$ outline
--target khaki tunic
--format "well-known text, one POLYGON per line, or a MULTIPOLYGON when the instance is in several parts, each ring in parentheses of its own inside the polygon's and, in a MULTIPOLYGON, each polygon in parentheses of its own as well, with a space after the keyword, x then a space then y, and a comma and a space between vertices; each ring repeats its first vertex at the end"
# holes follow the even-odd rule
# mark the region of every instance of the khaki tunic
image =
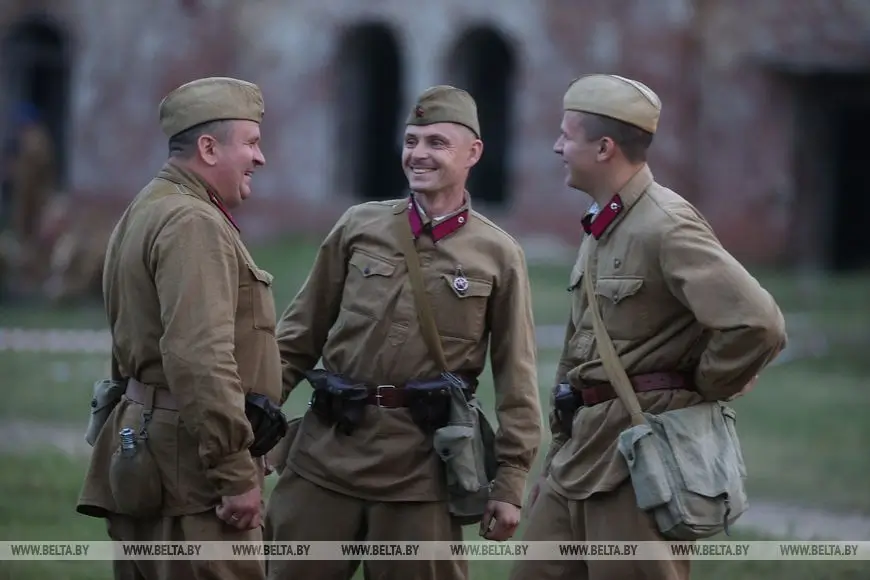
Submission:
MULTIPOLYGON (((370 383, 401 385, 412 379, 437 377, 440 371, 426 347, 418 321, 415 303, 396 231, 397 219, 408 219, 409 201, 405 200, 364 203, 348 209, 324 240, 308 279, 278 324, 278 338, 284 369, 284 394, 285 398, 322 356, 324 369, 370 383)), ((529 285, 524 255, 516 241, 486 218, 466 207, 450 221, 459 228, 436 242, 427 232, 417 240, 424 280, 439 331, 446 360, 452 371, 475 377, 483 372, 489 346, 496 396, 498 468, 492 498, 521 506, 525 483, 541 439, 541 413, 537 386, 535 337, 529 285), (464 296, 457 293, 451 285, 459 267, 470 284, 464 296)), ((367 406, 361 426, 350 437, 322 424, 312 413, 306 413, 288 457, 288 466, 307 479, 330 490, 371 501, 442 501, 446 499, 441 461, 433 451, 431 439, 416 426, 406 408, 390 409, 367 406)))
MULTIPOLYGON (((668 370, 693 374, 699 394, 686 391, 656 391, 637 394, 643 408, 653 413, 689 406, 702 400, 723 400, 737 393, 781 351, 786 341, 783 316, 770 294, 721 246, 707 222, 686 200, 655 182, 649 168, 645 165, 596 219, 609 219, 606 213, 617 214, 596 243, 593 281, 604 323, 628 376, 668 370)), ((568 499, 582 500, 594 493, 613 490, 628 477, 627 465, 617 450, 617 435, 631 424, 622 402, 616 399, 577 411, 571 435, 562 432, 551 411, 550 418, 553 443, 546 460, 553 487, 568 499)), ((585 237, 571 275, 572 307, 556 382, 570 381, 578 389, 583 381, 608 381, 598 355, 583 285, 585 257, 590 237, 585 237)))
MULTIPOLYGON (((281 389, 280 359, 274 334, 276 314, 271 288, 272 276, 256 266, 230 219, 211 201, 203 180, 169 162, 152 182, 140 192, 122 216, 109 241, 104 277, 104 292, 114 351, 121 376, 131 376, 143 383, 169 389, 179 403, 180 411, 156 411, 150 426, 150 446, 161 471, 164 489, 163 516, 189 515, 212 509, 223 496, 240 495, 262 481, 262 462, 253 460, 248 449, 254 438, 244 411, 244 395, 253 390, 279 402, 281 389)), ((117 427, 121 418, 135 420, 142 407, 123 399, 96 442, 77 510, 97 517, 115 509, 106 474, 110 458, 117 445, 117 427)))

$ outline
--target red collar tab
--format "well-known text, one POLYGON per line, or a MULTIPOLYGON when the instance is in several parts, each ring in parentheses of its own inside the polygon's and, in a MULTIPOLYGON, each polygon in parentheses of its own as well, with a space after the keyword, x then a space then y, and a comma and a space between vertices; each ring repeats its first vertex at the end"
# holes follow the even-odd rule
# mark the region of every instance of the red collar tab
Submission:
POLYGON ((599 210, 596 214, 587 214, 582 220, 582 225, 585 232, 592 235, 597 239, 599 239, 622 211, 624 207, 623 203, 619 195, 615 195, 607 205, 599 210))
POLYGON ((222 201, 214 194, 210 194, 210 198, 217 207, 225 216, 235 228, 236 230, 240 232, 240 229, 228 209, 224 205, 222 201))
POLYGON ((446 237, 454 233, 467 223, 469 211, 465 209, 448 218, 441 221, 434 225, 432 221, 428 223, 424 224, 415 201, 411 200, 408 205, 409 210, 408 213, 410 225, 415 238, 419 238, 422 233, 428 230, 434 242, 437 242, 446 237))

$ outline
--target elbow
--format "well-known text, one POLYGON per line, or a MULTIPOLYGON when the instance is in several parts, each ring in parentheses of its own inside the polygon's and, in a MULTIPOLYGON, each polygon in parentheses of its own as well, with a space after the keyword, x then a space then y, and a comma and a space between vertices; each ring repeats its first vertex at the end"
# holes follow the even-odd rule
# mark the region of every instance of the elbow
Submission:
POLYGON ((787 333, 785 320, 781 311, 771 299, 771 305, 763 318, 763 323, 757 326, 758 337, 762 347, 768 354, 767 358, 769 362, 777 357, 785 348, 787 344, 787 333))

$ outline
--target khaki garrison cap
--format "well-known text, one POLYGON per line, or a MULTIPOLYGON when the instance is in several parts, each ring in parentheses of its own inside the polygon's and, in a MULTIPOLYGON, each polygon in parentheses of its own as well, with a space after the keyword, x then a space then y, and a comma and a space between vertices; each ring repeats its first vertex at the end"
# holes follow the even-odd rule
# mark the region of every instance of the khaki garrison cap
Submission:
POLYGON ((162 130, 169 138, 202 123, 220 120, 248 120, 261 123, 264 113, 264 103, 262 93, 258 86, 249 82, 225 77, 211 77, 192 81, 177 88, 168 94, 159 105, 159 117, 162 130))
POLYGON ((415 105, 408 116, 406 124, 420 126, 446 122, 461 124, 469 128, 480 139, 480 130, 476 104, 472 96, 468 92, 449 85, 438 85, 429 88, 420 95, 415 105))
POLYGON ((635 126, 653 134, 656 132, 661 110, 661 100, 650 88, 639 82, 616 75, 591 74, 579 77, 572 82, 563 98, 563 108, 567 111, 577 111, 607 116, 635 126))

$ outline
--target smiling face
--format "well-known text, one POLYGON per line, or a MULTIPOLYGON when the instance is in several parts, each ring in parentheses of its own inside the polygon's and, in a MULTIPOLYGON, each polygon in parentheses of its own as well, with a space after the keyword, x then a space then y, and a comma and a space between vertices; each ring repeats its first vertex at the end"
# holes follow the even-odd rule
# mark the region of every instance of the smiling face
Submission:
POLYGON ((599 177, 602 150, 601 143, 597 140, 589 140, 582 123, 583 114, 572 111, 566 111, 563 116, 559 137, 554 145, 554 152, 562 158, 566 174, 565 181, 567 186, 586 192, 592 191, 599 177))
POLYGON ((251 182, 253 174, 258 168, 265 165, 265 159, 260 147, 260 125, 252 121, 239 120, 231 122, 227 134, 224 139, 213 141, 207 149, 203 156, 212 168, 212 183, 224 204, 229 208, 237 207, 251 195, 251 182))
POLYGON ((478 162, 482 154, 483 144, 467 127, 453 123, 438 123, 424 126, 410 125, 406 128, 402 159, 403 168, 411 190, 424 195, 428 195, 459 188, 464 188, 470 169, 478 162))

